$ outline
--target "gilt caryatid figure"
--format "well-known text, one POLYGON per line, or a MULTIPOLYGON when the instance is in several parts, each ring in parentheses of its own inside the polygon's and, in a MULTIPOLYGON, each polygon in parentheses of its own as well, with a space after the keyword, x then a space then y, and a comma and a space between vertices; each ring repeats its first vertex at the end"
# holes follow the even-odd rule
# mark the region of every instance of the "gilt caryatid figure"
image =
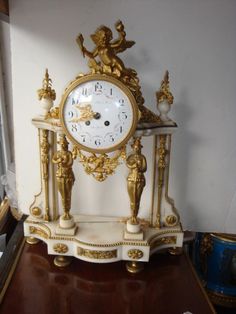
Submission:
POLYGON ((135 138, 132 146, 133 150, 133 154, 129 155, 126 161, 127 166, 130 170, 129 174, 127 178, 127 184, 128 192, 130 200, 131 216, 131 224, 138 224, 138 220, 137 218, 139 210, 141 197, 144 188, 146 183, 144 174, 147 169, 147 165, 145 156, 141 152, 142 147, 140 138, 135 138))
POLYGON ((57 165, 56 177, 57 179, 58 189, 61 195, 64 213, 62 217, 65 221, 71 219, 70 213, 71 203, 71 193, 72 189, 75 179, 74 174, 72 169, 73 161, 72 153, 68 150, 68 144, 69 144, 64 134, 61 134, 60 137, 58 144, 60 145, 60 149, 57 151, 53 157, 52 161, 57 165))

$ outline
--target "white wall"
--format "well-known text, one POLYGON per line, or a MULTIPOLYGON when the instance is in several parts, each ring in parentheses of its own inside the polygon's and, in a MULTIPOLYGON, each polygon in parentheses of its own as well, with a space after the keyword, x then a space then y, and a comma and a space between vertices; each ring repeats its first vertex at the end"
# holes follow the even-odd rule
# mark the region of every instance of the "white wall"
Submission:
POLYGON ((9 20, 7 16, 3 14, 0 14, 0 198, 2 198, 6 193, 11 202, 11 195, 9 195, 7 186, 6 185, 6 173, 9 179, 9 175, 14 176, 13 170, 14 168, 14 150, 13 117, 12 88, 11 71, 11 61, 10 38, 10 27, 8 21, 9 20))
MULTIPOLYGON (((10 11, 14 109, 16 167, 20 209, 26 212, 39 188, 39 164, 37 146, 37 132, 31 124, 31 118, 37 114, 36 90, 40 87, 45 68, 48 67, 58 96, 57 103, 67 83, 82 71, 87 71, 86 60, 83 59, 75 42, 76 35, 80 32, 84 34, 86 46, 93 48, 89 36, 101 23, 112 27, 118 19, 122 19, 125 25, 128 39, 137 41, 135 46, 124 53, 122 57, 126 65, 138 71, 147 106, 155 110, 155 100, 154 93, 158 89, 165 70, 170 70, 171 86, 175 99, 172 115, 179 125, 179 129, 173 140, 170 194, 174 198, 181 215, 184 228, 188 229, 206 231, 236 232, 236 150, 235 136, 236 132, 236 61, 236 2, 232 0, 125 0, 116 1, 102 0, 98 1, 90 0, 70 1, 50 0, 15 0, 10 2, 10 11)), ((95 189, 91 179, 85 180, 84 176, 80 174, 80 182, 76 191, 82 207, 92 209, 96 203, 84 196, 84 189, 88 190, 91 186, 95 189)), ((124 208, 129 203, 125 195, 118 196, 119 179, 117 175, 114 179, 114 193, 104 201, 104 207, 109 211, 109 204, 113 203, 115 208, 124 208)), ((150 185, 145 192, 141 208, 149 206, 150 185)), ((100 186, 94 199, 98 201, 106 190, 104 186, 100 186)), ((144 148, 150 151, 150 143, 144 148)))
POLYGON ((14 145, 13 122, 13 112, 12 89, 12 82, 11 59, 10 36, 10 26, 8 21, 4 21, 9 18, 3 15, 0 21, 0 46, 1 68, 1 81, 3 90, 1 95, 2 103, 5 109, 6 117, 3 122, 5 131, 5 141, 8 143, 5 143, 5 150, 4 154, 6 154, 6 167, 9 168, 10 163, 14 162, 14 145), (2 20, 4 16, 5 20, 2 20))

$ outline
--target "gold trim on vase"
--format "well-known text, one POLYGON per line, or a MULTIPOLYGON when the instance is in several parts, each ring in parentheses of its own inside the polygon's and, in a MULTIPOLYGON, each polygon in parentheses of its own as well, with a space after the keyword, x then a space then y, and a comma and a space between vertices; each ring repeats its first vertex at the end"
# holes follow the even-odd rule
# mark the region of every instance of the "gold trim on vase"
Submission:
POLYGON ((225 307, 232 308, 236 307, 236 296, 233 296, 227 295, 213 291, 207 289, 207 293, 210 299, 214 304, 219 305, 225 307))
POLYGON ((236 241, 236 235, 234 234, 217 233, 211 233, 210 235, 213 237, 226 242, 230 242, 235 243, 236 241))
POLYGON ((200 264, 201 269, 203 274, 206 275, 207 275, 208 267, 207 259, 210 254, 212 253, 214 244, 213 240, 210 234, 208 233, 204 233, 201 239, 200 244, 199 250, 200 264))

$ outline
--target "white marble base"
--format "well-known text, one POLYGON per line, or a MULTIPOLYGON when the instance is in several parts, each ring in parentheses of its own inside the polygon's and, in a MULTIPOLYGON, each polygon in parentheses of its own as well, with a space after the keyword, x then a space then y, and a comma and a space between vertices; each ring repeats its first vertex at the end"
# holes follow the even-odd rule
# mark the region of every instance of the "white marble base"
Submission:
POLYGON ((144 238, 144 234, 142 230, 138 231, 140 232, 135 233, 127 231, 127 228, 124 233, 124 239, 127 240, 143 240, 144 238))
POLYGON ((60 216, 59 220, 59 224, 60 228, 65 229, 73 229, 75 226, 75 224, 73 216, 70 216, 70 219, 65 219, 64 216, 60 216))
POLYGON ((56 227, 56 229, 55 234, 58 235, 65 235, 69 236, 67 235, 74 236, 76 234, 78 227, 74 224, 75 225, 71 228, 62 228, 59 226, 56 227))
POLYGON ((130 221, 132 220, 128 220, 126 225, 127 231, 127 232, 132 233, 138 233, 142 230, 141 229, 140 223, 135 224, 130 221))
POLYGON ((129 240, 127 239, 138 240, 143 240, 144 238, 144 234, 142 229, 140 223, 135 224, 130 221, 132 220, 128 220, 126 224, 126 228, 124 234, 124 239, 129 240))
POLYGON ((59 221, 48 222, 33 218, 33 216, 29 216, 24 223, 24 234, 28 237, 33 237, 44 241, 47 245, 49 254, 58 255, 71 256, 86 261, 96 263, 105 263, 114 262, 122 260, 148 262, 151 254, 164 248, 182 247, 183 237, 183 233, 180 225, 173 227, 164 227, 160 229, 152 228, 147 226, 143 226, 142 233, 143 239, 130 238, 130 233, 125 233, 126 225, 125 218, 119 217, 104 217, 81 215, 74 215, 75 227, 77 231, 74 230, 74 235, 70 234, 71 229, 66 229, 58 228, 59 221))

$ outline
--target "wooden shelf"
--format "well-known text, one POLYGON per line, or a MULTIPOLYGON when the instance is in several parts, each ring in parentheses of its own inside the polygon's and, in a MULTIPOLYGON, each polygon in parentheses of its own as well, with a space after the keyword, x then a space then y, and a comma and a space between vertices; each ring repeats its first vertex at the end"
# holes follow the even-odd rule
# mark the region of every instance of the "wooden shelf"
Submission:
POLYGON ((145 313, 152 314, 172 314, 188 312, 209 314, 215 312, 196 275, 191 263, 186 255, 172 256, 166 253, 153 255, 149 263, 144 263, 144 270, 140 273, 134 275, 127 272, 125 266, 125 262, 120 262, 105 264, 94 264, 74 259, 71 265, 63 269, 56 268, 53 263, 54 256, 47 255, 46 246, 43 242, 33 245, 25 244, 17 266, 0 308, 2 314, 13 313, 79 313, 94 314, 129 313, 141 314, 145 313))

